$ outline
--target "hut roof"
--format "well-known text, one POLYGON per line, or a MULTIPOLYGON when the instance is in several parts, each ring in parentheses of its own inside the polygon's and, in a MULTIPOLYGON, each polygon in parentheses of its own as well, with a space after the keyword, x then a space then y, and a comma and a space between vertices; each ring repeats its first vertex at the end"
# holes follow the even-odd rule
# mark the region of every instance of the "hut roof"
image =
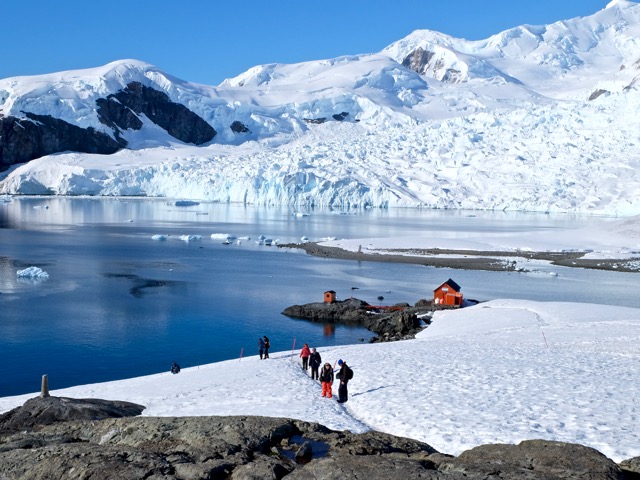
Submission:
POLYGON ((441 288, 445 285, 447 285, 455 291, 460 293, 461 288, 457 283, 450 278, 435 289, 433 290, 435 291, 439 290, 441 288))

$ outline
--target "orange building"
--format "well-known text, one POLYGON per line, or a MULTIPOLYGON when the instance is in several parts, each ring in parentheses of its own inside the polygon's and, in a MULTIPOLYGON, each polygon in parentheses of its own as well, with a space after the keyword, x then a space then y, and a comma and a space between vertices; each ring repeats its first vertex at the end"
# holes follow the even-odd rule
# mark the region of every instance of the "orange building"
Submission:
POLYGON ((336 301, 336 292, 331 290, 332 291, 326 291, 324 294, 324 302, 327 303, 335 303, 336 301))
POLYGON ((463 302, 463 295, 461 292, 461 287, 451 279, 449 279, 434 290, 434 304, 438 305, 461 306, 463 302))

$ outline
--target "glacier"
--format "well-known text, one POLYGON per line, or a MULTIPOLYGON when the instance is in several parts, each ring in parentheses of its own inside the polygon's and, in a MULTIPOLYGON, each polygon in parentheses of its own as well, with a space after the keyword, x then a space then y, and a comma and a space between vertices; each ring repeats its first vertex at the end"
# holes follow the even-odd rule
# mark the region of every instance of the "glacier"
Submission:
POLYGON ((0 115, 24 116, 24 112, 53 116, 79 126, 114 135, 97 117, 94 102, 136 81, 160 91, 197 114, 220 132, 211 142, 200 146, 183 143, 143 117, 143 129, 123 131, 129 147, 110 155, 62 152, 38 158, 0 173, 0 195, 68 195, 149 196, 262 205, 288 205, 300 210, 316 207, 352 208, 399 207, 567 212, 625 216, 640 214, 639 133, 640 4, 618 0, 592 15, 541 26, 522 25, 480 41, 468 41, 421 29, 377 53, 290 64, 259 65, 214 87, 185 82, 139 60, 123 60, 93 69, 0 80, 0 115), (247 128, 241 131, 229 128, 235 121, 247 128))

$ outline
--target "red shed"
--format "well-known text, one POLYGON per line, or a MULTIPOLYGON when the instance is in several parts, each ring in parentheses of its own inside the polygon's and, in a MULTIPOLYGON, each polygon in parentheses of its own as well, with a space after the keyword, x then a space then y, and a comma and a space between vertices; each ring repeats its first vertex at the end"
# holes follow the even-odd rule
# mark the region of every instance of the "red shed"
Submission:
POLYGON ((449 279, 434 290, 434 304, 456 306, 461 306, 463 301, 463 294, 460 292, 461 288, 456 282, 451 279, 449 279))
POLYGON ((324 294, 324 302, 327 303, 335 303, 336 301, 336 292, 331 290, 332 291, 326 291, 324 294))

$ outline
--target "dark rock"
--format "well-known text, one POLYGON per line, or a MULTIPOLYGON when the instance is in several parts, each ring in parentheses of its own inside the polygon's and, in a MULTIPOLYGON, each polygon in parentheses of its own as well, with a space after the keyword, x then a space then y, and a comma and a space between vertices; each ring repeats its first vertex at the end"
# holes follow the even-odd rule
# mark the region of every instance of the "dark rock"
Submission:
POLYGON ((418 48, 406 56, 402 62, 403 66, 419 74, 424 74, 430 62, 434 55, 434 53, 430 51, 426 51, 420 47, 418 48))
POLYGON ((22 406, 0 415, 0 432, 13 431, 23 429, 31 429, 38 426, 43 426, 58 422, 74 420, 99 420, 107 418, 120 418, 140 415, 145 407, 134 403, 96 399, 75 399, 64 397, 50 397, 37 397, 30 399, 22 406))
POLYGON ((629 479, 640 479, 640 457, 635 457, 624 461, 620 463, 620 467, 625 471, 628 472, 629 479))
POLYGON ((342 113, 332 115, 333 118, 338 121, 342 121, 346 119, 346 117, 350 114, 347 112, 340 112, 342 113))
POLYGON ((295 453, 295 458, 297 463, 306 464, 312 460, 313 453, 311 443, 307 441, 303 443, 300 447, 295 453))
POLYGON ((140 129, 143 123, 132 114, 143 114, 153 122, 165 130, 173 137, 186 143, 200 145, 211 141, 217 133, 214 128, 203 119, 183 105, 171 101, 165 93, 143 85, 138 82, 130 82, 126 88, 101 100, 97 101, 99 118, 101 122, 113 128, 114 125, 121 129, 140 129))
POLYGON ((579 445, 537 440, 523 442, 518 445, 485 445, 464 452, 458 457, 440 454, 426 443, 373 431, 362 434, 334 431, 316 423, 279 418, 237 416, 233 417, 146 417, 112 418, 95 421, 84 420, 58 421, 35 430, 20 428, 11 432, 0 432, 0 477, 8 479, 93 478, 126 479, 136 478, 159 479, 223 479, 243 480, 266 479, 350 479, 385 480, 393 478, 417 478, 447 480, 524 479, 547 480, 556 479, 615 480, 630 479, 636 461, 622 462, 629 467, 627 473, 596 450, 579 445), (295 463, 296 452, 308 463, 295 463), (314 445, 323 445, 322 451, 316 451, 314 445))
MULTIPOLYGON (((379 336, 374 341, 390 341, 411 338, 422 328, 416 313, 422 309, 411 309, 408 304, 400 304, 388 309, 388 307, 378 307, 370 305, 366 302, 352 297, 346 300, 331 303, 319 302, 302 305, 294 305, 286 308, 282 313, 290 317, 304 319, 316 322, 337 323, 363 326, 379 336)), ((427 311, 426 306, 423 310, 427 311)))
POLYGON ((239 121, 235 121, 230 125, 230 129, 235 133, 249 133, 250 131, 248 127, 241 122, 239 121))
POLYGON ((589 101, 592 101, 596 99, 604 94, 608 94, 611 93, 606 90, 600 89, 596 89, 596 90, 592 92, 588 98, 589 101))
POLYGON ((572 479, 591 480, 621 480, 626 477, 620 467, 597 450, 581 445, 543 440, 528 440, 517 445, 503 444, 483 445, 464 452, 460 456, 441 463, 439 467, 441 471, 449 473, 458 473, 469 479, 494 478, 520 480, 572 479))
POLYGON ((326 121, 326 117, 320 117, 314 119, 306 118, 302 119, 307 123, 314 124, 321 124, 325 122, 326 121))
POLYGON ((12 165, 29 161, 43 156, 65 151, 72 151, 86 153, 111 154, 127 146, 126 141, 114 139, 107 135, 92 128, 84 129, 48 115, 38 115, 31 113, 23 112, 26 118, 22 119, 11 116, 7 117, 0 117, 0 171, 5 169, 12 165))

